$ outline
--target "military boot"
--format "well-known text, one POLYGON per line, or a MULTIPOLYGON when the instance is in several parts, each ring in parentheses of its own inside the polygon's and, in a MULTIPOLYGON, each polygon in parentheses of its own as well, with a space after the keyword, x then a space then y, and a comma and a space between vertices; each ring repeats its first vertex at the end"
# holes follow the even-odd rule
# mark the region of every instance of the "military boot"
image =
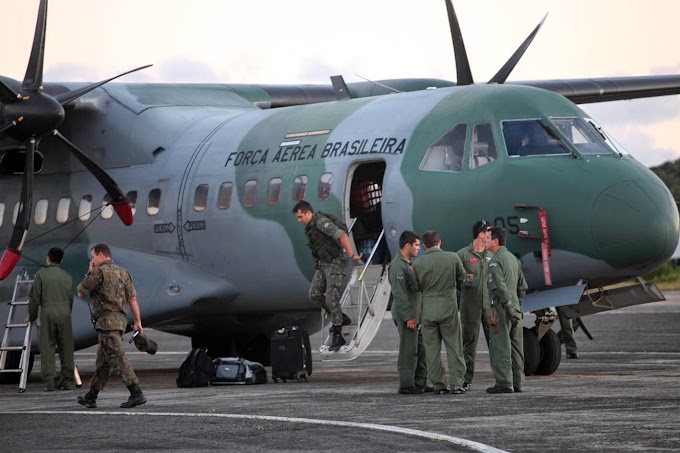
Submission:
POLYGON ((338 351, 346 342, 342 335, 342 327, 340 324, 339 326, 333 325, 330 330, 332 335, 332 342, 329 348, 329 351, 338 351))
POLYGON ((120 405, 121 408, 131 408, 140 405, 145 404, 147 401, 140 388, 137 384, 133 384, 127 387, 130 392, 130 396, 127 401, 120 405))
POLYGON ((88 408, 96 408, 97 406, 96 401, 99 390, 91 388, 85 395, 81 396, 77 396, 77 402, 82 405, 86 406, 88 408))

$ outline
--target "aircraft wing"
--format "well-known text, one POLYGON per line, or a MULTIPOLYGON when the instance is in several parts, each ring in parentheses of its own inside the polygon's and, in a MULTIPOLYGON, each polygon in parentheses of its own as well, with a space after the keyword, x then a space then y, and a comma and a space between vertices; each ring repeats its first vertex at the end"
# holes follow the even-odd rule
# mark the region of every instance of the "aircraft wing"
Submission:
POLYGON ((580 104, 644 98, 680 94, 680 75, 659 75, 655 76, 641 76, 580 79, 565 79, 507 82, 509 84, 531 86, 555 92, 567 98, 576 104, 580 104))

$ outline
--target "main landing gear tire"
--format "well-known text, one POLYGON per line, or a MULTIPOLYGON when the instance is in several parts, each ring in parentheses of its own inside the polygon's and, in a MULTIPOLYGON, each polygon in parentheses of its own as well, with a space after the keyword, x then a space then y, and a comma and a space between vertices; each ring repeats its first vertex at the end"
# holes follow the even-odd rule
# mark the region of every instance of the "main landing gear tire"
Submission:
POLYGON ((525 375, 528 376, 535 374, 540 362, 541 356, 541 350, 536 333, 532 330, 525 327, 523 329, 524 368, 525 375))
MULTIPOLYGON (((555 372, 558 368, 561 362, 561 344, 557 335, 553 330, 548 330, 544 336, 540 339, 541 356, 539 364, 535 372, 538 375, 549 375, 555 372)), ((536 328, 533 328, 534 333, 536 328)))

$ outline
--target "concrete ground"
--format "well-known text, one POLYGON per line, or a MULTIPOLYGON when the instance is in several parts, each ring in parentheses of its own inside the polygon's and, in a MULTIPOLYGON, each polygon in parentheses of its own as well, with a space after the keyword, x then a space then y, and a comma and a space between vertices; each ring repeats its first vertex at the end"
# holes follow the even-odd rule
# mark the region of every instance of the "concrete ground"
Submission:
MULTIPOLYGON (((86 409, 75 402, 75 396, 86 390, 43 392, 39 372, 39 356, 25 393, 19 394, 16 386, 0 386, 0 436, 3 451, 89 450, 205 450, 261 452, 310 451, 370 451, 375 453, 398 451, 495 451, 534 452, 601 451, 605 452, 680 451, 680 293, 668 293, 668 301, 594 315, 583 320, 595 339, 590 342, 581 331, 577 332, 580 359, 565 360, 554 375, 528 377, 522 394, 490 395, 483 390, 494 383, 484 342, 478 346, 477 373, 472 389, 465 395, 397 395, 397 332, 388 314, 369 351, 353 362, 321 362, 316 354, 313 374, 307 383, 289 383, 180 389, 174 384, 177 370, 190 348, 188 339, 152 331, 146 332, 161 345, 155 357, 132 350, 129 355, 149 403, 126 411, 118 406, 127 399, 127 391, 115 377, 100 395, 97 409, 86 409)), ((86 383, 95 366, 93 347, 76 353, 76 362, 86 383)), ((312 339, 313 347, 319 347, 317 334, 312 339)))

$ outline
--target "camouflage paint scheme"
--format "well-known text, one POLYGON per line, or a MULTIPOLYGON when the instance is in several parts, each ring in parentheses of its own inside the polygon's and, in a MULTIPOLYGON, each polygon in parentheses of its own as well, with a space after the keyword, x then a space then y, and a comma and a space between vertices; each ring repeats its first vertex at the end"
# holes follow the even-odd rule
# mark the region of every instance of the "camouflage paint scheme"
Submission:
MULTIPOLYGON (((60 197, 71 197, 70 219, 76 216, 79 197, 92 193, 95 208, 105 193, 53 139, 45 138, 40 147, 46 167, 35 179, 34 200, 48 199, 50 208, 46 224, 33 226, 23 255, 37 259, 52 245, 63 246, 84 230, 67 249, 64 266, 78 280, 86 271, 89 245, 103 240, 113 246, 113 258, 134 275, 144 323, 164 330, 194 336, 201 332, 213 335, 265 333, 290 321, 318 329, 318 311, 306 296, 314 265, 303 230, 292 213, 292 180, 298 175, 308 176, 307 198, 317 209, 344 217, 351 168, 362 162, 383 161, 386 165, 383 183, 382 219, 390 252, 396 254, 398 234, 405 229, 440 231, 445 249, 456 250, 469 242, 469 226, 477 219, 496 220, 518 215, 515 203, 538 205, 548 210, 554 286, 570 285, 581 279, 602 283, 618 281, 655 269, 673 253, 678 235, 678 213, 668 190, 655 175, 628 155, 577 155, 507 157, 499 121, 508 119, 586 116, 577 106, 557 94, 529 87, 496 85, 444 88, 318 104, 261 110, 225 87, 112 84, 84 96, 68 114, 62 131, 115 178, 124 191, 137 190, 138 198, 134 225, 125 228, 117 219, 74 222, 38 238, 55 227, 55 207, 60 197), (422 171, 418 169, 428 147, 457 123, 473 124, 490 120, 499 154, 497 161, 458 173, 422 171), (230 209, 216 209, 217 188, 225 181, 234 182, 230 209), (316 197, 316 185, 322 173, 333 173, 332 195, 324 201, 316 197), (160 213, 151 217, 145 212, 146 196, 154 187, 162 190, 160 213), (209 184, 208 207, 200 213, 193 209, 194 191, 199 184, 209 184), (257 179, 257 200, 249 209, 241 204, 245 181, 257 179), (266 203, 267 182, 276 177, 283 179, 279 204, 266 203), (299 145, 281 146, 289 133, 325 130, 329 133, 299 138, 299 145), (204 229, 189 229, 186 222, 204 222, 204 229), (172 285, 181 287, 181 294, 172 294, 172 285)), ((532 290, 544 287, 540 260, 533 257, 539 241, 509 236, 509 248, 521 257, 532 290)), ((17 177, 2 176, 0 201, 6 205, 0 241, 6 241, 11 231, 9 217, 19 195, 17 177)), ((84 334, 90 324, 73 315, 78 348, 96 341, 94 333, 84 334)), ((538 233, 537 217, 532 212, 521 214, 531 220, 523 229, 538 233)), ((7 299, 14 279, 10 276, 0 287, 7 299)), ((24 258, 18 268, 38 269, 24 258)), ((46 91, 64 89, 59 85, 47 85, 46 91)), ((472 128, 468 127, 468 150, 472 128)))

